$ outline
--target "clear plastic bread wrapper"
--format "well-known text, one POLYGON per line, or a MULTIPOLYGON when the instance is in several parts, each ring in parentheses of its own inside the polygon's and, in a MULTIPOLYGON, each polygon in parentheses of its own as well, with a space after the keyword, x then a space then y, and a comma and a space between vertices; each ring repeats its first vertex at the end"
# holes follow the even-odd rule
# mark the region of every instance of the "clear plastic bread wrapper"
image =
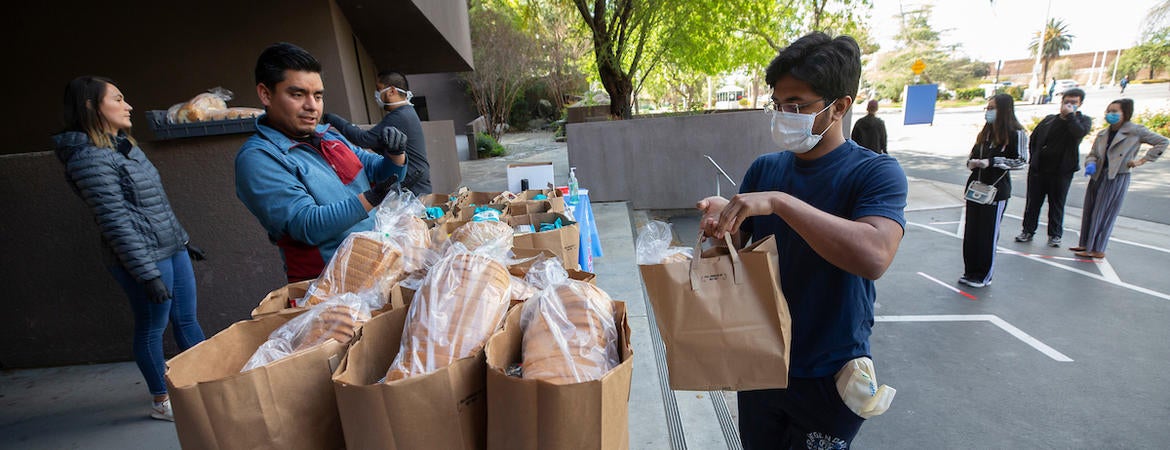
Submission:
POLYGON ((333 339, 344 344, 349 342, 363 323, 371 318, 371 312, 380 309, 384 303, 375 290, 368 290, 360 293, 345 293, 334 296, 328 301, 317 305, 286 323, 271 333, 268 340, 257 349, 241 370, 241 373, 270 364, 293 354, 333 339))
POLYGON ((544 380, 554 384, 573 384, 600 379, 621 362, 617 347, 618 331, 614 318, 614 303, 608 294, 591 284, 571 279, 556 259, 545 259, 534 264, 525 279, 541 290, 524 304, 519 323, 522 331, 522 358, 523 378, 544 380))
POLYGON ((439 254, 433 250, 433 240, 430 228, 423 219, 426 215, 426 208, 413 193, 406 191, 389 193, 375 212, 375 231, 382 233, 383 238, 391 244, 399 247, 403 260, 403 276, 401 281, 411 279, 407 284, 414 289, 425 275, 428 268, 438 260, 439 254))
POLYGON ((352 233, 341 243, 323 272, 309 288, 305 297, 297 301, 296 307, 311 306, 327 302, 337 295, 372 290, 385 301, 394 285, 404 278, 404 268, 403 247, 390 236, 378 231, 352 233))
POLYGON ((410 304, 399 350, 387 373, 387 382, 430 373, 447 366, 456 360, 470 356, 483 347, 489 337, 502 323, 510 303, 511 278, 504 261, 507 249, 502 239, 470 251, 459 242, 451 244, 446 253, 428 272, 410 304))
POLYGON ((673 241, 673 235, 670 224, 662 221, 650 221, 639 231, 636 242, 636 262, 640 265, 646 265, 665 264, 690 261, 693 256, 693 249, 688 247, 676 247, 671 245, 673 241))

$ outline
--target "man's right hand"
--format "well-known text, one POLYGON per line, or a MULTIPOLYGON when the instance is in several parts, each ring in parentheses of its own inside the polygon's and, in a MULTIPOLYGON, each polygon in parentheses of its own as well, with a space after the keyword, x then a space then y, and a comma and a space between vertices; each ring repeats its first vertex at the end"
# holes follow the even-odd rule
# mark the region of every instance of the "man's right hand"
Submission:
POLYGON ((388 179, 376 184, 362 194, 366 201, 370 204, 371 208, 379 206, 388 194, 394 185, 398 183, 399 179, 398 174, 393 174, 388 179))
POLYGON ((395 156, 404 154, 408 138, 406 134, 392 126, 388 126, 382 129, 381 139, 383 148, 381 149, 384 156, 395 156))
POLYGON ((1076 111, 1076 107, 1070 103, 1063 103, 1060 110, 1060 117, 1067 118, 1068 116, 1076 111))
POLYGON ((696 206, 703 214, 700 224, 700 228, 706 236, 714 237, 723 235, 718 231, 720 218, 722 211, 730 201, 720 196, 712 196, 703 199, 698 202, 696 206))

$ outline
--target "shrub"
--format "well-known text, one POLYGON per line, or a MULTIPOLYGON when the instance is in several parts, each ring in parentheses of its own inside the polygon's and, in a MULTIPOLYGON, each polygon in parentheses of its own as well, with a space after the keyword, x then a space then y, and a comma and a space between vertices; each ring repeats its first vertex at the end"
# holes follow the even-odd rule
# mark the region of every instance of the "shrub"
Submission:
POLYGON ((1132 121, 1145 127, 1163 136, 1170 137, 1170 111, 1158 111, 1135 115, 1132 121))
POLYGON ((494 157, 506 155, 506 149, 493 138, 489 134, 480 132, 482 133, 477 133, 476 140, 476 149, 478 157, 494 157))
POLYGON ((971 88, 960 88, 955 91, 956 95, 956 99, 961 100, 969 100, 980 99, 984 97, 985 91, 983 88, 977 87, 971 88))
POLYGON ((1130 83, 1133 84, 1144 84, 1161 83, 1170 82, 1170 79, 1160 78, 1153 78, 1155 79, 1137 80, 1131 80, 1130 83))
POLYGON ((1002 89, 1002 92, 1006 93, 1012 96, 1015 101, 1022 101, 1024 97, 1024 88, 1020 86, 1014 85, 1002 89))

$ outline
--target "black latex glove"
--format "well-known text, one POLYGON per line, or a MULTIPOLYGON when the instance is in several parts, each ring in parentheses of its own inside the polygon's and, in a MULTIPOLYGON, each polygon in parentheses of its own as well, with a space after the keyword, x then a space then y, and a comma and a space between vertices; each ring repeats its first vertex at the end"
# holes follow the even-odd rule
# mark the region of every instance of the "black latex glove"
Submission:
POLYGON ((405 151, 407 140, 407 135, 393 126, 383 128, 381 137, 382 145, 381 151, 384 156, 393 156, 402 155, 405 151))
POLYGON ((396 173, 383 182, 377 183, 363 194, 367 202, 376 207, 380 205, 387 195, 399 181, 399 177, 396 173))
POLYGON ((171 295, 160 276, 146 281, 144 286, 147 294, 148 299, 154 303, 159 304, 163 303, 171 299, 171 295))
POLYGON ((320 121, 325 124, 330 125, 336 128, 340 129, 343 122, 340 117, 335 114, 331 113, 324 113, 320 121))
POLYGON ((202 261, 206 259, 206 255, 203 250, 193 245, 188 243, 186 246, 187 251, 192 261, 202 261))

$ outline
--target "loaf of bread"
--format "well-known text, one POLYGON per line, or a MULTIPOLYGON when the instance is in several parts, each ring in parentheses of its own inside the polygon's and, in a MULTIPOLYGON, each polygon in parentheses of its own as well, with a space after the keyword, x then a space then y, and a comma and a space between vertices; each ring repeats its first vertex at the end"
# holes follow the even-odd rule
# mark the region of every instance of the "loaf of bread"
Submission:
POLYGON ((599 379, 618 364, 616 324, 613 319, 614 307, 612 299, 602 290, 586 282, 570 280, 564 283, 543 290, 524 304, 521 321, 522 332, 522 365, 524 378, 545 380, 554 384, 571 384, 599 379))
POLYGON ((344 304, 337 304, 333 305, 322 305, 322 311, 311 311, 305 314, 315 314, 302 334, 299 338, 294 351, 302 350, 322 343, 331 338, 342 343, 348 343, 354 336, 358 327, 370 319, 370 312, 344 304))
POLYGON ((484 221, 476 222, 472 221, 465 224, 454 230, 451 234, 450 239, 455 242, 460 242, 469 250, 473 250, 487 243, 503 240, 501 244, 506 248, 511 248, 513 244, 513 240, 514 232, 512 228, 503 222, 495 221, 484 221))
POLYGON ((378 233, 353 233, 340 245, 323 273, 310 288, 302 306, 319 304, 338 294, 345 293, 356 293, 375 288, 380 298, 385 299, 393 285, 403 277, 404 266, 401 248, 392 242, 381 238, 378 233))
POLYGON ((688 253, 679 251, 679 252, 670 253, 661 260, 661 264, 667 264, 679 262, 687 262, 691 260, 691 258, 688 253))
POLYGON ((256 108, 244 107, 229 107, 225 109, 213 109, 208 111, 206 115, 206 120, 233 120, 253 118, 263 114, 264 110, 256 108))
POLYGON ((176 114, 176 123, 182 123, 201 122, 211 120, 210 115, 217 111, 225 111, 227 108, 225 100, 219 96, 210 92, 206 92, 197 95, 180 107, 176 114))
POLYGON ((454 361, 472 355, 481 348, 501 323, 509 305, 511 277, 503 264, 487 256, 469 253, 454 253, 444 257, 431 268, 410 305, 399 353, 389 368, 386 380, 392 381, 432 372, 448 365, 454 361))

